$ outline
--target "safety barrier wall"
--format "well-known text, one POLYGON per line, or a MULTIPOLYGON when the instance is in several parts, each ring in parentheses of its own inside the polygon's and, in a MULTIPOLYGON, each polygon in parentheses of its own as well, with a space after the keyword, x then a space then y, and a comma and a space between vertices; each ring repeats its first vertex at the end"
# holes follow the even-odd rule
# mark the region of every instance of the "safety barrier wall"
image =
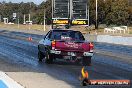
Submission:
POLYGON ((85 37, 88 41, 95 42, 99 42, 110 43, 124 45, 128 45, 132 46, 132 37, 127 37, 117 36, 103 35, 85 35, 85 37))

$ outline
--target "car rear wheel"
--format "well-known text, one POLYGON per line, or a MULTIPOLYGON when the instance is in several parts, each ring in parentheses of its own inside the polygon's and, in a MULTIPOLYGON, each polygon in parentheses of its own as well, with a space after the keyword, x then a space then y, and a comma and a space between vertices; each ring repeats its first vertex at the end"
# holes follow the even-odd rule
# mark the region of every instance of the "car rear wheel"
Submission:
POLYGON ((46 51, 45 59, 45 63, 50 64, 54 63, 53 62, 53 55, 51 55, 47 52, 46 51))
POLYGON ((83 57, 82 61, 82 65, 85 66, 91 66, 91 57, 83 57))
POLYGON ((41 63, 43 59, 44 58, 42 52, 40 51, 38 51, 38 58, 41 63))

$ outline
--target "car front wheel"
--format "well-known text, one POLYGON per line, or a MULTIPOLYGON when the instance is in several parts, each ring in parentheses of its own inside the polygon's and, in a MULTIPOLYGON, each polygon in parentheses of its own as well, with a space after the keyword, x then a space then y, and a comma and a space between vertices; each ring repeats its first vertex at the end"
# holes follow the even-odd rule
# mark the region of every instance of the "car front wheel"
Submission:
POLYGON ((53 62, 53 55, 51 55, 47 52, 46 51, 45 58, 45 63, 50 64, 54 63, 53 62))
POLYGON ((40 51, 38 51, 38 58, 41 63, 43 59, 44 58, 42 52, 40 51))

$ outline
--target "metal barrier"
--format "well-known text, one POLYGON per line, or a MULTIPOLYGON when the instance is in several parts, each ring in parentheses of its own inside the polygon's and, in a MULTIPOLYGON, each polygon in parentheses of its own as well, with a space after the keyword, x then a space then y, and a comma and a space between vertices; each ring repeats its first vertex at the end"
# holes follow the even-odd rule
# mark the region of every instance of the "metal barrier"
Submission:
POLYGON ((108 28, 104 28, 104 33, 114 33, 112 34, 117 33, 122 33, 123 30, 123 33, 126 33, 127 30, 129 34, 129 30, 127 26, 121 26, 119 27, 114 27, 108 28))

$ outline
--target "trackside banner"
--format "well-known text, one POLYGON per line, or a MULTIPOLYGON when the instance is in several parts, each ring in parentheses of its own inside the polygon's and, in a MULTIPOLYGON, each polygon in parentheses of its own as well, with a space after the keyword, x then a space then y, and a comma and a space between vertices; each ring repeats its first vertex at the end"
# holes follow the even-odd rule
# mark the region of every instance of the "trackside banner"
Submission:
POLYGON ((88 20, 82 20, 84 19, 80 20, 71 20, 71 21, 67 19, 53 19, 52 22, 52 24, 57 25, 69 25, 67 24, 76 25, 88 25, 88 20))

